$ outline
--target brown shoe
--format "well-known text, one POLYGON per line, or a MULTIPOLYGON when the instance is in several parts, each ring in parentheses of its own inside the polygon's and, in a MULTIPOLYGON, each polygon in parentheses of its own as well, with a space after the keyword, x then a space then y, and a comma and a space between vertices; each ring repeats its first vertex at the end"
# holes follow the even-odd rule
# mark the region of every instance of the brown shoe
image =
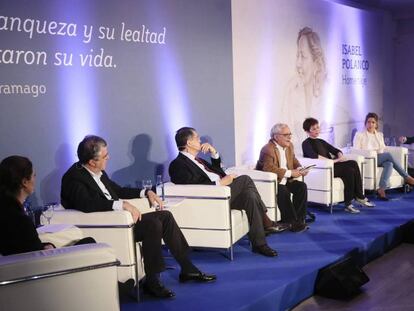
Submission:
POLYGON ((381 188, 380 187, 377 191, 377 195, 379 200, 386 201, 390 200, 386 197, 385 190, 381 188))

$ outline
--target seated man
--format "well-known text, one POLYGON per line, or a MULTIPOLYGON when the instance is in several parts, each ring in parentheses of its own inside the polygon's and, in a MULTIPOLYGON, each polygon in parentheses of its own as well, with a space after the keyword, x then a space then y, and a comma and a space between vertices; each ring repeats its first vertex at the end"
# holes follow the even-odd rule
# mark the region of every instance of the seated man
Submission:
POLYGON ((281 218, 282 222, 291 224, 291 231, 296 232, 304 231, 308 228, 305 224, 306 209, 307 201, 307 188, 304 182, 293 179, 297 177, 304 176, 309 172, 306 170, 300 170, 301 166, 294 153, 294 149, 291 140, 291 131, 287 125, 279 123, 272 127, 270 135, 271 139, 261 150, 259 159, 255 168, 258 170, 276 173, 278 177, 278 189, 277 200, 278 206, 281 212, 281 218), (293 195, 293 203, 290 196, 293 195))
POLYGON ((414 136, 410 137, 404 136, 400 136, 399 138, 399 142, 402 144, 410 144, 414 143, 414 136))
POLYGON ((180 151, 176 159, 172 161, 169 167, 169 174, 173 183, 180 184, 192 184, 223 185, 231 187, 231 194, 230 207, 233 209, 241 209, 246 211, 250 227, 248 235, 251 242, 253 251, 260 254, 271 257, 277 256, 277 252, 269 247, 266 242, 265 235, 265 227, 269 227, 269 230, 274 231, 273 224, 266 216, 266 208, 252 180, 247 176, 226 175, 220 165, 221 161, 218 153, 213 146, 207 143, 201 144, 200 138, 195 129, 188 127, 183 127, 176 132, 175 139, 179 151, 180 151), (196 157, 199 152, 207 153, 211 154, 211 164, 203 160, 196 157), (264 220, 267 221, 268 225, 264 225, 264 220))
POLYGON ((80 142, 77 152, 80 161, 72 165, 62 178, 61 203, 66 209, 75 209, 85 212, 110 211, 123 209, 130 212, 135 222, 134 233, 136 241, 142 241, 143 254, 146 276, 144 287, 151 295, 162 298, 170 298, 176 295, 172 291, 164 287, 160 282, 158 276, 165 268, 161 250, 161 240, 162 238, 181 267, 181 272, 179 278, 181 282, 192 280, 204 282, 214 281, 216 276, 202 273, 193 265, 188 256, 189 248, 186 240, 170 212, 166 211, 159 211, 141 215, 137 209, 123 199, 130 199, 146 196, 151 204, 159 204, 162 209, 163 204, 153 191, 121 187, 110 179, 104 171, 109 158, 107 144, 101 137, 89 135, 80 142))
MULTIPOLYGON (((414 142, 414 136, 410 137, 406 136, 400 136, 399 138, 399 142, 402 144, 413 144, 414 142)), ((410 166, 407 170, 408 170, 408 174, 412 177, 414 177, 414 168, 410 166)))

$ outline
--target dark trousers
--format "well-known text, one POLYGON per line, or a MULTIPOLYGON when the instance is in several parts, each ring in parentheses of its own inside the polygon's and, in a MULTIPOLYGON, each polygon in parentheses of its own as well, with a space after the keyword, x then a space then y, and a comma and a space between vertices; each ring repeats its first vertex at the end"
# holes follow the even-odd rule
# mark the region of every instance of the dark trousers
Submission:
POLYGON ((278 184, 278 188, 277 201, 281 214, 281 221, 285 223, 296 223, 298 222, 303 223, 305 219, 307 206, 307 187, 305 183, 297 180, 289 181, 285 184, 287 185, 278 184), (291 197, 291 193, 293 196, 293 203, 291 197))
POLYGON ((345 205, 349 205, 354 198, 358 198, 362 199, 365 197, 362 190, 362 180, 359 168, 357 162, 353 160, 348 160, 350 161, 338 162, 334 164, 334 177, 338 177, 341 178, 344 184, 344 193, 345 205))
MULTIPOLYGON (((168 211, 158 211, 151 213, 143 214, 141 221, 137 222, 134 227, 134 232, 136 241, 142 241, 142 247, 144 262, 144 268, 147 275, 151 275, 162 272, 165 268, 165 264, 163 259, 161 247, 161 240, 162 238, 169 249, 171 253, 180 265, 183 271, 192 268, 192 264, 188 258, 189 247, 187 242, 176 222, 172 214, 168 211)), ((185 271, 189 273, 193 271, 185 271)))
POLYGON ((231 198, 230 205, 231 209, 243 210, 246 212, 249 224, 249 231, 248 236, 253 246, 260 246, 266 244, 265 235, 263 224, 263 215, 266 211, 266 207, 261 199, 256 187, 250 176, 242 175, 233 180, 232 184, 229 185, 231 189, 231 198))

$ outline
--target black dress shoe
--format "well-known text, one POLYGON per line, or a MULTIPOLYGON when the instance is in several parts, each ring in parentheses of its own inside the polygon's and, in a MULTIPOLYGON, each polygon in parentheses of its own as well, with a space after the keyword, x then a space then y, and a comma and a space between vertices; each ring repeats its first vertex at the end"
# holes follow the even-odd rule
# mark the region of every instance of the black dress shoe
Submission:
POLYGON ((179 277, 179 281, 182 282, 192 281, 203 282, 212 282, 216 280, 216 275, 210 274, 206 274, 199 271, 200 272, 186 273, 180 273, 179 277))
POLYGON ((167 288, 162 284, 158 281, 156 282, 150 282, 152 283, 145 282, 143 286, 144 291, 153 296, 159 298, 171 298, 175 297, 175 293, 167 288))
POLYGON ((309 227, 305 224, 299 222, 297 223, 293 223, 291 226, 290 231, 293 232, 298 233, 303 232, 309 229, 309 227))
POLYGON ((266 243, 265 245, 257 246, 253 246, 252 249, 253 252, 258 253, 262 255, 270 257, 274 257, 278 255, 276 251, 276 250, 271 249, 266 243))
POLYGON ((127 297, 132 291, 135 285, 135 283, 133 279, 129 279, 125 282, 118 282, 118 286, 119 296, 125 298, 123 297, 127 297))

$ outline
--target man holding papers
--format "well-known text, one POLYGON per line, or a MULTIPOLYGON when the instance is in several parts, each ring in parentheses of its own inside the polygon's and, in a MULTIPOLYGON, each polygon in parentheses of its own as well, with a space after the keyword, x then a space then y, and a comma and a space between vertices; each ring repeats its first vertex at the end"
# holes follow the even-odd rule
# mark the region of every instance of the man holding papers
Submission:
POLYGON ((307 205, 307 188, 305 183, 294 178, 307 175, 310 169, 302 169, 301 165, 295 156, 293 144, 291 142, 292 134, 287 124, 278 123, 272 127, 270 134, 270 140, 261 150, 259 159, 255 169, 276 173, 278 177, 278 189, 277 200, 278 206, 281 212, 281 218, 282 222, 291 224, 291 231, 296 232, 301 232, 309 228, 305 225, 305 220, 307 205), (293 195, 293 201, 291 198, 293 195))

